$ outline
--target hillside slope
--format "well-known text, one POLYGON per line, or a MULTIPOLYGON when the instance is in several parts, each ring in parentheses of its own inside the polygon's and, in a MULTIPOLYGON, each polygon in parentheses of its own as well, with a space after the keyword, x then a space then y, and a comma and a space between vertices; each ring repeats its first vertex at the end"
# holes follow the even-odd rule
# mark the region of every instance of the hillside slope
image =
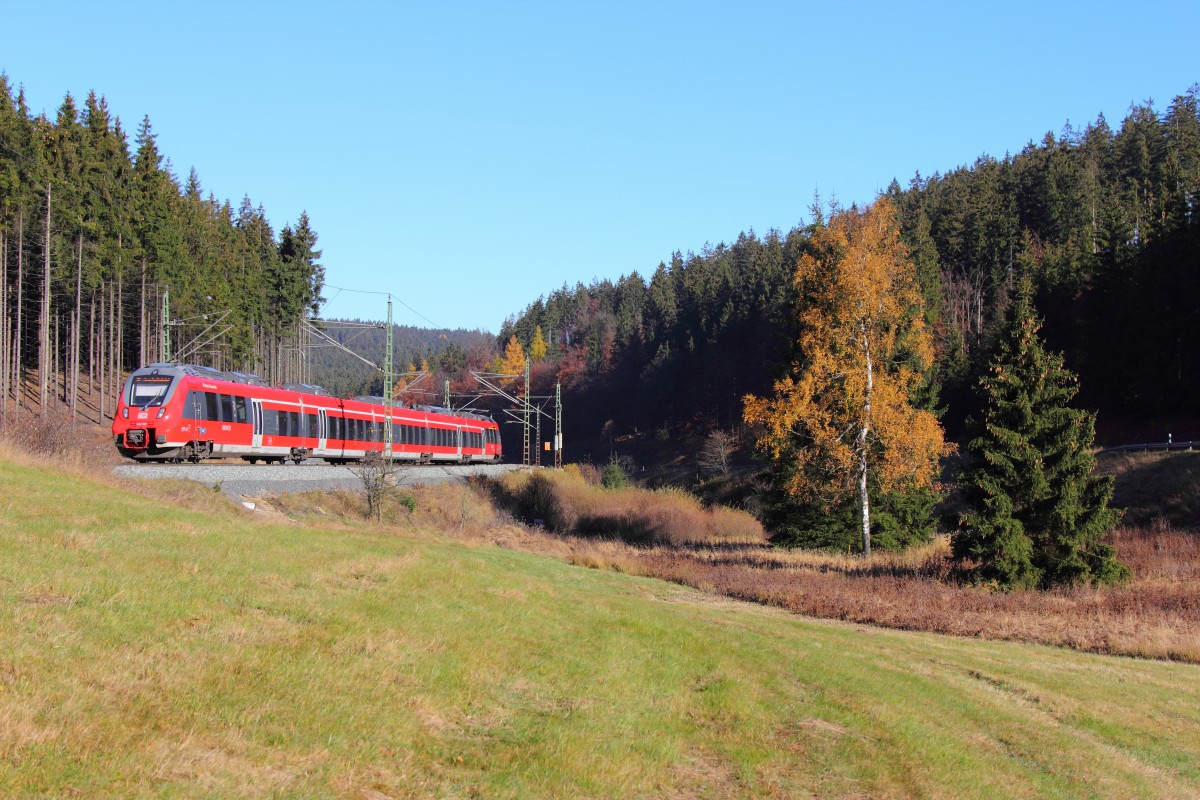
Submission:
POLYGON ((401 537, 376 530, 262 522, 202 486, 144 486, 136 493, 3 457, 0 476, 7 490, 0 531, 0 796, 349 797, 762 797, 1195 797, 1200 788, 1200 668, 1097 656, 1039 647, 885 631, 802 619, 769 609, 723 601, 666 583, 564 565, 552 559, 421 533, 401 537))

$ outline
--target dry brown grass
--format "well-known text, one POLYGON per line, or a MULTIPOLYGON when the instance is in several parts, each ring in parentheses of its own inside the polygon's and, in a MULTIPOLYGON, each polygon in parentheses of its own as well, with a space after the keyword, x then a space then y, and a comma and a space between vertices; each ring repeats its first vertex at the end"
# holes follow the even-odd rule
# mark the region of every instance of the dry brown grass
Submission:
MULTIPOLYGON (((945 538, 902 552, 878 552, 868 559, 817 551, 782 550, 765 545, 758 525, 745 525, 743 513, 704 508, 681 492, 633 490, 611 492, 569 476, 554 479, 554 497, 568 507, 573 532, 561 533, 516 522, 506 510, 496 508, 482 485, 448 484, 410 489, 417 500, 415 512, 398 511, 389 522, 406 530, 434 529, 454 538, 543 554, 581 566, 667 580, 725 596, 780 607, 799 614, 902 629, 1050 644, 1088 651, 1200 663, 1200 535, 1161 524, 1147 527, 1127 526, 1115 530, 1108 539, 1133 573, 1129 583, 1115 587, 1080 587, 1047 592, 1001 592, 957 581, 945 538), (654 541, 621 539, 618 534, 654 530, 654 541)), ((501 506, 525 486, 528 475, 511 478, 498 494, 501 506)), ((304 501, 290 500, 294 516, 303 504, 323 503, 327 511, 338 506, 328 494, 304 501)), ((345 516, 362 519, 348 498, 345 516)))
POLYGON ((1000 592, 955 582, 946 539, 908 553, 875 555, 871 559, 753 547, 703 548, 639 547, 613 542, 573 541, 569 561, 579 565, 665 579, 729 597, 781 607, 799 614, 909 630, 1042 643, 1089 651, 1200 663, 1200 539, 1195 534, 1165 529, 1120 528, 1110 537, 1121 558, 1133 571, 1132 581, 1120 587, 1081 587, 1048 592, 1000 592))
POLYGON ((61 411, 44 416, 24 409, 0 414, 0 442, 17 458, 34 459, 28 462, 94 471, 119 463, 123 460, 113 445, 109 430, 81 420, 72 421, 66 413, 61 411))
POLYGON ((723 507, 705 508, 696 497, 682 490, 671 488, 652 490, 639 488, 605 489, 588 480, 585 474, 543 472, 513 473, 491 487, 494 498, 516 517, 530 523, 540 519, 544 526, 558 533, 581 537, 618 540, 631 543, 674 546, 743 545, 763 545, 767 538, 760 523, 746 512, 723 507))

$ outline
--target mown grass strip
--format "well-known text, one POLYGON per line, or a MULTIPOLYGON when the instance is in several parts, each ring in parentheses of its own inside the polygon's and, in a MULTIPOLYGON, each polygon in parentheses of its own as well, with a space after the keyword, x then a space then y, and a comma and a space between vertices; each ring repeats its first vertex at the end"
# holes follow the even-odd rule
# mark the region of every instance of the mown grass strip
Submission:
POLYGON ((263 524, 215 497, 207 511, 191 510, 63 473, 0 462, 8 497, 0 530, 0 796, 176 797, 685 796, 1066 797, 1189 797, 1200 793, 1200 670, 1193 666, 1101 657, 1049 648, 904 633, 798 619, 773 610, 722 601, 657 581, 577 568, 543 557, 422 534, 263 524))

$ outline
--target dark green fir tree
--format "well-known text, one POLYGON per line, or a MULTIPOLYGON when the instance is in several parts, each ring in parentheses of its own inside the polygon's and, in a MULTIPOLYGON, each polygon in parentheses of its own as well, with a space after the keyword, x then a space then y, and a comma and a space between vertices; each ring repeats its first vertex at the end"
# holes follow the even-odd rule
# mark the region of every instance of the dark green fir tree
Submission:
POLYGON ((1094 437, 1094 414, 1068 407, 1078 390, 1077 377, 1064 367, 1062 356, 1047 351, 1039 335, 1041 323, 1033 307, 1031 283, 1021 280, 987 375, 980 381, 982 420, 970 422, 969 458, 960 483, 968 507, 952 540, 954 556, 977 578, 1010 589, 1121 581, 1129 571, 1116 560, 1114 550, 1100 541, 1119 519, 1119 513, 1107 507, 1112 494, 1112 479, 1093 476, 1094 457, 1089 449, 1094 437))

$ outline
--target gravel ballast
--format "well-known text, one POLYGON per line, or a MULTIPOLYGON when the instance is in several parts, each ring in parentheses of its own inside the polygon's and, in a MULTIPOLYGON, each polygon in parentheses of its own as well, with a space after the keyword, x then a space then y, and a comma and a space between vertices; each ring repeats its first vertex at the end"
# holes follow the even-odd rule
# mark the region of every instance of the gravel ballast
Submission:
MULTIPOLYGON (((164 478, 185 479, 216 487, 235 499, 320 490, 356 490, 362 488, 362 482, 350 467, 329 465, 315 459, 300 465, 250 465, 241 463, 161 464, 128 463, 115 467, 114 472, 122 477, 155 479, 164 478)), ((511 464, 483 464, 477 465, 396 466, 397 486, 406 486, 463 480, 472 475, 495 477, 523 467, 511 464)))

